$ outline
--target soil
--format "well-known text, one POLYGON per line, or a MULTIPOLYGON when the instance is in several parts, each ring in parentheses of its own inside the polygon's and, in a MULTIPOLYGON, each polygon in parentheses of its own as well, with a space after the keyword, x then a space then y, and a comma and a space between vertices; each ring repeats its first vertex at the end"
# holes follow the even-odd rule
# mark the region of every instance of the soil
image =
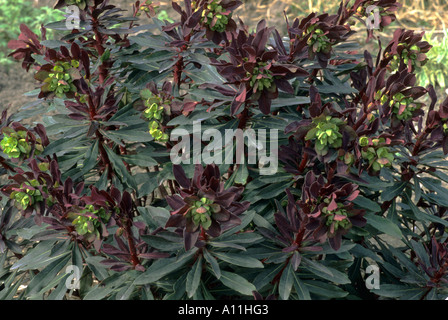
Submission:
MULTIPOLYGON (((0 65, 0 114, 4 109, 8 109, 8 114, 13 114, 29 102, 33 102, 34 98, 24 96, 24 94, 38 87, 38 83, 33 78, 34 71, 31 68, 28 73, 21 68, 21 63, 16 63, 9 65, 0 65)), ((283 15, 283 11, 286 7, 285 0, 275 0, 275 5, 266 0, 245 1, 245 4, 238 11, 237 15, 242 17, 245 22, 250 28, 254 28, 257 20, 263 17, 272 25, 279 25, 279 21, 282 21, 281 25, 284 25, 283 15), (276 10, 269 9, 275 7, 276 10)), ((111 4, 126 10, 131 10, 135 0, 111 0, 111 4)), ((160 3, 160 9, 166 10, 170 15, 173 12, 170 4, 171 0, 159 0, 154 2, 160 3)), ((44 6, 52 7, 56 0, 33 0, 33 5, 41 7, 44 6)), ((177 0, 178 4, 183 1, 177 0)))
MULTIPOLYGON (((3 110, 7 109, 10 116, 28 103, 33 101, 36 98, 24 96, 25 93, 38 88, 38 84, 33 77, 34 73, 31 68, 28 73, 21 67, 21 63, 12 63, 14 64, 6 65, 0 64, 0 115, 3 110)), ((134 0, 113 0, 112 3, 124 9, 130 9, 134 0)), ((56 0, 34 0, 34 5, 39 6, 45 6, 52 7, 56 0)))
MULTIPOLYGON (((15 63, 10 65, 4 65, 0 64, 0 114, 4 109, 8 109, 8 114, 12 114, 29 102, 33 101, 34 98, 24 96, 24 93, 28 92, 38 87, 38 83, 33 78, 33 69, 28 73, 22 69, 20 63, 15 63)), ((236 15, 242 18, 251 30, 255 27, 258 20, 264 18, 266 19, 269 25, 274 25, 280 29, 285 28, 285 23, 283 15, 283 11, 287 9, 291 1, 287 0, 245 0, 244 5, 237 10, 236 15)), ((119 7, 130 11, 135 0, 111 0, 110 3, 119 7)), ((173 11, 170 4, 171 0, 160 0, 154 1, 160 4, 160 10, 166 10, 170 16, 173 11)), ((33 0, 33 5, 38 6, 47 6, 52 7, 56 0, 33 0)), ((372 48, 366 47, 370 49, 374 52, 376 51, 372 48)), ((381 34, 386 37, 391 35, 381 34)), ((183 0, 177 0, 179 4, 183 0)))
POLYGON ((21 68, 20 64, 9 66, 0 65, 0 110, 8 109, 8 114, 12 114, 27 103, 34 100, 32 98, 24 96, 25 93, 35 89, 35 83, 32 73, 28 73, 21 68))

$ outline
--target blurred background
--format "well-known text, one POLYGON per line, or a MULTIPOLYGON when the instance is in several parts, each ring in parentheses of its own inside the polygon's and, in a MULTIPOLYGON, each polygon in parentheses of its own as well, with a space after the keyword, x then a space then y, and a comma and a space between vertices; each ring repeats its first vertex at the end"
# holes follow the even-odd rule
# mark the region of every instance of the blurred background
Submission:
MULTIPOLYGON (((7 47, 8 40, 17 38, 20 32, 19 27, 21 23, 27 24, 34 32, 40 35, 40 25, 64 19, 63 12, 52 8, 56 0, 0 0, 0 111, 7 106, 13 112, 31 99, 22 94, 34 89, 33 72, 27 73, 22 69, 20 64, 7 57, 10 51, 7 47)), ((434 84, 440 100, 447 94, 448 81, 448 2, 444 0, 400 0, 403 6, 397 14, 397 21, 388 27, 381 35, 382 43, 387 44, 396 28, 404 28, 417 31, 426 30, 425 39, 434 47, 428 54, 429 61, 417 74, 419 84, 425 86, 429 83, 434 84)), ((274 26, 281 31, 286 31, 284 12, 292 22, 296 17, 303 17, 312 12, 327 12, 331 14, 337 13, 341 0, 241 0, 245 3, 235 12, 248 26, 253 28, 260 19, 266 19, 269 25, 274 26)), ((178 15, 171 10, 171 1, 163 0, 159 0, 158 19, 169 19, 178 15)), ((113 4, 130 11, 135 0, 110 0, 113 4)), ((359 30, 358 35, 353 39, 365 44, 365 30, 359 30)), ((371 43, 372 56, 376 56, 375 43, 371 43)), ((56 35, 49 32, 46 37, 50 39, 56 35)))

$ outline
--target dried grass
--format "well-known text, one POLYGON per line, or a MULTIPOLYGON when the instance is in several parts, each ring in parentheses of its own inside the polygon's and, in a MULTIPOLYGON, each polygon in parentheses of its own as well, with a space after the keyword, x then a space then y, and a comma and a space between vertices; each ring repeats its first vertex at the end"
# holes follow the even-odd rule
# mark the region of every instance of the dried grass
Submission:
MULTIPOLYGON (((265 18, 270 24, 282 29, 285 24, 283 11, 286 11, 288 18, 292 20, 296 17, 305 16, 313 12, 323 12, 336 13, 340 4, 339 0, 271 0, 246 0, 237 13, 250 27, 254 27, 259 20, 265 18)), ((397 22, 390 26, 388 34, 391 28, 403 28, 415 30, 430 30, 435 29, 440 32, 447 27, 448 21, 448 2, 445 0, 400 0, 403 6, 397 13, 397 22)))
MULTIPOLYGON (((288 18, 293 19, 297 16, 305 16, 313 12, 323 12, 336 13, 340 4, 340 0, 243 0, 244 5, 238 9, 237 13, 247 25, 253 28, 259 20, 266 19, 270 24, 282 29, 285 25, 284 16, 283 12, 286 11, 288 18)), ((442 29, 448 27, 448 4, 447 0, 398 0, 403 4, 403 8, 397 12, 398 22, 392 26, 416 30, 423 30, 442 29)), ((112 4, 118 5, 125 9, 130 9, 135 0, 111 0, 112 4)), ((39 6, 52 6, 56 0, 33 0, 34 5, 39 6)), ((170 0, 157 0, 161 3, 161 7, 166 10, 170 10, 170 0)), ((183 0, 175 0, 180 3, 183 0)), ((344 0, 353 2, 355 0, 344 0)))

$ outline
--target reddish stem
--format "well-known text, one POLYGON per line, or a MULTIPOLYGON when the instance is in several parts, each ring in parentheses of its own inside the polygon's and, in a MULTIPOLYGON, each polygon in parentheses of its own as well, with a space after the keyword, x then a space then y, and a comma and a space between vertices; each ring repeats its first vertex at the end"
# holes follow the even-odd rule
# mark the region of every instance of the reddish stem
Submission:
POLYGON ((247 122, 249 119, 249 112, 247 104, 246 104, 243 111, 238 115, 239 121, 238 125, 238 129, 244 129, 246 126, 247 122))
POLYGON ((207 240, 207 236, 205 232, 205 229, 201 227, 201 239, 203 240, 207 240))
MULTIPOLYGON (((302 159, 301 163, 299 165, 298 170, 301 174, 303 172, 307 164, 309 156, 308 153, 305 152, 302 159)), ((310 147, 310 142, 309 140, 306 144, 306 147, 310 147)))
POLYGON ((130 219, 127 219, 126 224, 126 231, 128 243, 131 255, 131 260, 134 267, 140 264, 140 261, 138 257, 135 245, 134 240, 132 236, 131 223, 132 223, 130 219))
POLYGON ((174 67, 174 73, 173 78, 174 76, 174 81, 180 88, 181 83, 181 79, 184 66, 183 59, 183 57, 179 55, 179 56, 178 60, 174 67))
MULTIPOLYGON (((306 231, 304 227, 300 226, 299 230, 293 243, 294 244, 296 244, 298 248, 301 246, 305 232, 306 231)), ((283 267, 282 268, 277 274, 274 278, 271 283, 273 284, 277 283, 280 279, 291 258, 292 258, 292 254, 291 256, 289 256, 285 262, 283 267)))
MULTIPOLYGON (((98 28, 98 21, 96 18, 92 18, 92 29, 95 35, 95 49, 97 50, 98 54, 98 59, 101 59, 101 56, 104 54, 105 50, 103 46, 103 37, 99 31, 98 28)), ((102 63, 99 67, 99 80, 100 84, 103 84, 108 74, 108 64, 106 60, 102 62, 102 63)))
POLYGON ((424 131, 419 135, 412 151, 412 156, 416 156, 419 153, 422 142, 425 141, 428 134, 428 127, 426 127, 424 131))

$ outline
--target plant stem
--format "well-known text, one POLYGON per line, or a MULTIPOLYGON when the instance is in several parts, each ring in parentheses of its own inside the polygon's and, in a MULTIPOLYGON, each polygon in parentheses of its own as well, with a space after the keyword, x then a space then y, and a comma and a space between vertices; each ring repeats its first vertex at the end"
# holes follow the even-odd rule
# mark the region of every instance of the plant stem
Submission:
POLYGON ((244 107, 244 110, 238 115, 239 121, 238 125, 238 129, 244 129, 246 126, 247 122, 249 119, 249 112, 247 102, 246 103, 244 107))
MULTIPOLYGON (((301 174, 303 172, 306 167, 308 160, 309 156, 308 153, 304 152, 302 160, 300 164, 299 165, 298 170, 301 174)), ((306 147, 310 147, 310 141, 307 141, 306 146, 306 147)))
POLYGON ((133 237, 131 228, 132 220, 129 218, 127 218, 126 225, 126 231, 128 243, 131 255, 131 260, 134 267, 140 264, 140 262, 137 253, 133 237))

